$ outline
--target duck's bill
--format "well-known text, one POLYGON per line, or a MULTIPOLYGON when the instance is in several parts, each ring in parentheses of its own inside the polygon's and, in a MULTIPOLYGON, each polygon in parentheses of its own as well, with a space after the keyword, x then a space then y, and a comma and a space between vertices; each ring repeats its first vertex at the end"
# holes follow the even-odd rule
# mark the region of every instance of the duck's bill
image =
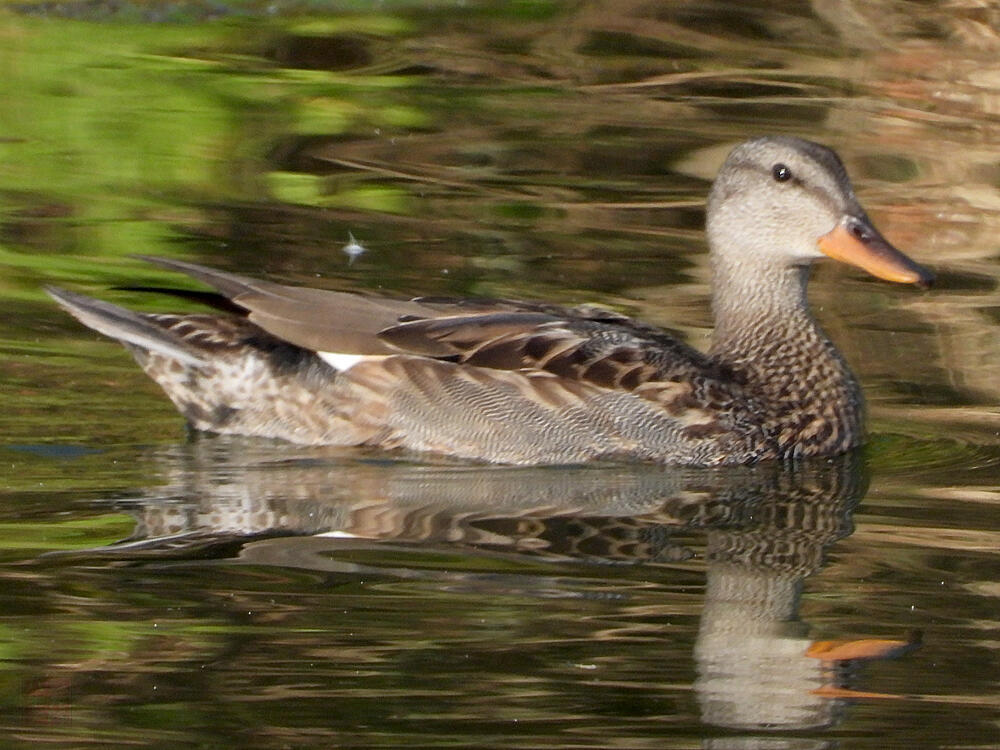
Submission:
POLYGON ((913 261, 886 241, 866 218, 847 217, 830 232, 818 240, 819 249, 829 257, 858 267, 881 279, 902 283, 912 283, 924 288, 931 286, 935 278, 932 272, 913 261))

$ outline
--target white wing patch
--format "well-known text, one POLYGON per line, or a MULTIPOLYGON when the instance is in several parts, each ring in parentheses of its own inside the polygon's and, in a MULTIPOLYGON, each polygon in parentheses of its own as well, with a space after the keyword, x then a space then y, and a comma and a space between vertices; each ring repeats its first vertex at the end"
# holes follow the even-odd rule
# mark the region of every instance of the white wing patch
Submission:
POLYGON ((345 353, 317 351, 317 355, 334 368, 341 372, 346 372, 360 362, 372 360, 383 360, 387 355, 365 355, 345 353))

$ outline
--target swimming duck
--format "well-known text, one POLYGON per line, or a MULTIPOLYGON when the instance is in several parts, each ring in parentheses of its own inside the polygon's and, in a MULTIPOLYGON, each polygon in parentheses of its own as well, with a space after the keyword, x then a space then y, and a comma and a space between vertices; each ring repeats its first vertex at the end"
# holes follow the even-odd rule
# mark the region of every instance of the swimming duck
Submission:
POLYGON ((605 457, 691 465, 718 465, 838 454, 860 445, 863 439, 863 403, 858 381, 808 311, 806 292, 810 264, 827 255, 890 281, 929 286, 934 276, 888 243, 877 231, 858 202, 841 160, 830 148, 789 137, 761 137, 738 144, 725 161, 707 199, 707 233, 713 277, 714 338, 710 350, 704 354, 651 325, 596 307, 564 308, 543 303, 425 298, 395 300, 277 284, 176 260, 139 256, 161 267, 182 272, 213 287, 232 314, 142 314, 58 288, 46 291, 83 324, 122 342, 197 430, 277 438, 304 444, 360 445, 419 451, 511 464, 576 463, 605 457))

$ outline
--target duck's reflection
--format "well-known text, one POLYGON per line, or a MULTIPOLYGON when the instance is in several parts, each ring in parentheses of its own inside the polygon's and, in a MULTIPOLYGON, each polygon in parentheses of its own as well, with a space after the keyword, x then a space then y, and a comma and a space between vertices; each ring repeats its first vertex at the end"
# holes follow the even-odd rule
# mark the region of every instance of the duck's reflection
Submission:
MULTIPOLYGON (((276 461, 274 451, 255 454, 252 441, 234 448, 235 439, 204 439, 178 448, 165 461, 168 483, 152 497, 129 503, 139 523, 134 537, 113 548, 116 554, 148 556, 205 554, 207 549, 231 550, 235 540, 241 558, 249 562, 343 572, 365 570, 362 562, 338 558, 336 551, 393 544, 447 546, 493 554, 537 555, 618 563, 670 564, 693 556, 692 532, 704 531, 707 584, 695 651, 697 674, 695 686, 704 722, 727 728, 789 730, 829 726, 835 722, 845 699, 877 696, 852 689, 850 665, 858 660, 895 656, 913 643, 878 639, 817 643, 797 617, 803 580, 821 569, 828 546, 852 532, 851 512, 864 493, 866 481, 858 455, 791 466, 765 465, 712 471, 644 466, 524 469, 471 466, 416 466, 398 462, 368 462, 300 452, 276 461)), ((378 571, 404 577, 441 576, 475 585, 476 573, 379 566, 378 571)))
POLYGON ((837 643, 839 654, 833 659, 823 657, 823 644, 810 640, 807 626, 797 619, 802 582, 823 567, 826 548, 852 532, 851 511, 866 489, 856 459, 847 458, 797 471, 777 471, 769 485, 759 484, 750 514, 740 525, 707 526, 707 576, 705 602, 695 649, 698 672, 696 686, 705 722, 733 728, 796 729, 828 726, 836 720, 842 701, 824 699, 836 693, 850 697, 843 666, 857 659, 890 655, 907 645, 901 642, 873 640, 837 643))

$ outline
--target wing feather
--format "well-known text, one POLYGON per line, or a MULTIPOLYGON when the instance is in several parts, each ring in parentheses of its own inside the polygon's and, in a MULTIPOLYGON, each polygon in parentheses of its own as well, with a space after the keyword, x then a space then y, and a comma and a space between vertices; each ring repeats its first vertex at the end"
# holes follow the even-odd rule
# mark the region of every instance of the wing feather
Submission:
POLYGON ((578 381, 608 389, 630 391, 645 398, 679 410, 689 409, 697 399, 690 396, 699 380, 722 389, 721 398, 734 395, 728 384, 717 384, 728 379, 709 358, 666 333, 614 313, 600 317, 589 311, 587 317, 575 317, 572 310, 563 310, 561 318, 550 309, 545 311, 501 311, 410 320, 381 330, 379 337, 400 351, 418 354, 446 351, 452 361, 491 369, 545 372, 570 381, 578 381), (678 384, 688 384, 686 390, 678 384))
MULTIPOLYGON (((543 373, 573 382, 628 392, 657 403, 670 413, 687 413, 705 403, 731 401, 738 398, 739 385, 730 373, 722 372, 709 358, 663 330, 613 311, 592 306, 565 308, 548 304, 485 299, 463 300, 435 297, 398 300, 368 297, 359 294, 289 286, 250 278, 177 260, 139 256, 157 265, 186 274, 211 286, 247 312, 249 319, 272 335, 308 350, 369 355, 410 354, 496 370, 543 373)), ((550 383, 540 379, 534 386, 549 393, 542 400, 557 401, 550 383)))

